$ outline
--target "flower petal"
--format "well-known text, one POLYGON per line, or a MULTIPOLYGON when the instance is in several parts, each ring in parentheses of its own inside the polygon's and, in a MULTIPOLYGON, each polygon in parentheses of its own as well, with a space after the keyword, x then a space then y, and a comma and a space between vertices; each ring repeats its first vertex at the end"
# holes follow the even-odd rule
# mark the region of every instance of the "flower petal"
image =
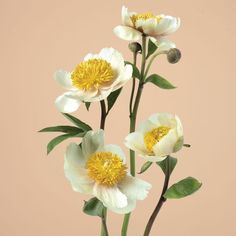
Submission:
POLYGON ((140 32, 139 31, 127 26, 118 26, 113 29, 115 30, 113 30, 116 35, 120 38, 124 40, 132 41, 136 41, 141 39, 141 37, 142 33, 140 32))
POLYGON ((147 155, 140 155, 145 161, 156 162, 160 162, 167 158, 167 156, 157 156, 153 155, 155 156, 147 155))
POLYGON ((66 178, 70 181, 72 188, 74 191, 87 194, 92 194, 93 187, 94 185, 94 181, 88 177, 86 169, 74 166, 65 158, 64 165, 64 170, 66 178))
POLYGON ((100 130, 96 132, 92 131, 88 131, 84 137, 82 141, 82 151, 86 159, 87 156, 88 157, 98 150, 100 148, 104 146, 104 131, 102 130, 100 130))
POLYGON ((144 142, 144 138, 142 133, 136 132, 132 132, 134 133, 130 133, 125 139, 125 143, 126 147, 127 147, 132 150, 135 151, 136 151, 143 155, 147 155, 148 153, 145 146, 144 142))
POLYGON ((125 155, 123 151, 120 147, 116 145, 111 144, 109 145, 105 145, 103 149, 100 151, 104 151, 109 152, 116 154, 125 164, 125 159, 126 159, 125 155))
POLYGON ((58 110, 63 113, 71 113, 77 110, 79 107, 81 103, 80 100, 76 99, 70 97, 71 93, 69 92, 67 92, 62 95, 56 98, 55 104, 58 110))
POLYGON ((59 70, 54 73, 54 78, 63 88, 68 89, 73 89, 73 87, 71 77, 71 73, 63 70, 59 70))
POLYGON ((131 199, 127 199, 127 206, 122 208, 109 207, 109 211, 110 210, 118 214, 125 214, 129 213, 135 209, 136 205, 136 200, 131 199))
POLYGON ((174 147, 176 144, 178 140, 178 137, 176 129, 171 129, 168 133, 168 134, 163 137, 157 144, 153 146, 153 150, 156 156, 165 156, 170 154, 173 153, 174 147))
POLYGON ((81 150, 80 146, 75 143, 70 143, 66 150, 65 157, 69 164, 75 167, 84 167, 87 159, 85 157, 83 154, 82 150, 81 150))
POLYGON ((119 187, 121 190, 128 198, 136 200, 143 200, 147 197, 148 193, 152 186, 148 182, 141 180, 141 179, 130 176, 126 176, 126 177, 119 185, 119 187))
POLYGON ((101 201, 102 201, 105 206, 109 208, 122 208, 126 207, 128 203, 127 201, 127 197, 116 187, 109 187, 100 185, 96 183, 94 186, 93 191, 94 196, 95 196, 101 201))
POLYGON ((131 27, 133 26, 133 24, 130 17, 136 13, 134 12, 129 12, 128 9, 128 7, 127 9, 124 5, 122 8, 121 15, 123 25, 131 27))

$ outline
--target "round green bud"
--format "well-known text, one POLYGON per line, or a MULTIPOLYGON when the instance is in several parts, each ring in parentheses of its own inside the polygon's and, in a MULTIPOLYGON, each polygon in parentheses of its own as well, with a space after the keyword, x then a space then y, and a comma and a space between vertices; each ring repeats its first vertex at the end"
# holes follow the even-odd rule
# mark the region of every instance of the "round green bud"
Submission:
POLYGON ((137 42, 132 42, 131 44, 130 42, 128 46, 129 48, 133 53, 137 53, 142 51, 142 46, 137 42))
POLYGON ((181 52, 180 50, 176 48, 173 48, 169 50, 167 54, 167 59, 169 63, 174 64, 176 63, 180 60, 181 56, 181 52))

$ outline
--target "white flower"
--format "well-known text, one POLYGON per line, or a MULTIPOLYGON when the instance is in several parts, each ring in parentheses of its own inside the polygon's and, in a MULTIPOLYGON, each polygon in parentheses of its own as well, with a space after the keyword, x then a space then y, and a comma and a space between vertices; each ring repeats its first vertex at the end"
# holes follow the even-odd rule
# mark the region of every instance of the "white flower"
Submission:
POLYGON ((156 39, 151 37, 150 40, 151 38, 152 42, 156 44, 158 48, 157 49, 155 53, 155 54, 157 53, 159 54, 166 51, 167 53, 170 49, 175 48, 176 48, 175 42, 174 44, 172 41, 171 41, 165 38, 156 39))
POLYGON ((65 157, 64 171, 67 178, 70 182, 74 191, 92 195, 96 197, 108 208, 112 211, 117 213, 124 214, 133 210, 136 205, 136 200, 141 200, 145 199, 151 186, 150 184, 140 179, 130 176, 127 172, 127 168, 125 164, 125 156, 122 150, 117 145, 104 145, 104 134, 103 129, 97 132, 89 131, 82 140, 82 146, 73 143, 68 146, 65 157))
POLYGON ((114 33, 119 37, 122 39, 127 40, 131 40, 136 41, 140 39, 143 33, 144 34, 153 37, 157 38, 165 36, 174 32, 179 28, 180 24, 180 19, 175 17, 170 16, 161 14, 162 15, 155 15, 149 12, 147 13, 138 14, 134 12, 129 12, 127 8, 123 5, 121 14, 122 16, 122 23, 123 25, 118 26, 114 28, 114 33))
POLYGON ((181 149, 183 141, 183 128, 180 119, 175 115, 164 113, 158 113, 153 115, 146 121, 140 125, 139 129, 135 132, 131 133, 126 137, 125 142, 126 146, 131 149, 139 153, 141 157, 143 157, 146 161, 150 161, 155 162, 164 160, 168 155, 181 149))
POLYGON ((93 102, 100 101, 104 99, 112 92, 122 87, 127 81, 131 79, 132 75, 132 65, 125 65, 124 60, 121 54, 116 50, 112 48, 103 48, 99 54, 89 54, 85 56, 84 61, 76 66, 72 72, 68 72, 61 70, 57 71, 54 76, 55 80, 59 82, 68 91, 63 94, 56 99, 55 103, 60 112, 66 113, 70 113, 76 111, 80 105, 81 101, 86 102, 93 102))

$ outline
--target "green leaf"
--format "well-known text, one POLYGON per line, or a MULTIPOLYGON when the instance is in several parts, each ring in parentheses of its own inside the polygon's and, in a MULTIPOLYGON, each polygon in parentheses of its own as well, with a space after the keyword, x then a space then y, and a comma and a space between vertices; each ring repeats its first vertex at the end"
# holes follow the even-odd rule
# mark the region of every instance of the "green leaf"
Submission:
POLYGON ((203 185, 199 181, 192 177, 188 177, 180 181, 173 185, 165 192, 164 197, 168 199, 179 199, 190 195, 197 191, 203 185))
POLYGON ((48 127, 41 130, 38 132, 56 132, 71 133, 78 133, 83 132, 83 130, 77 127, 71 126, 55 126, 53 127, 48 127))
POLYGON ((133 64, 131 62, 125 61, 125 64, 130 64, 133 68, 133 77, 140 79, 141 76, 138 68, 133 64))
POLYGON ((91 104, 90 102, 89 102, 85 102, 85 105, 88 112, 91 104))
POLYGON ((152 55, 157 49, 158 48, 156 44, 152 42, 153 41, 149 39, 148 46, 148 53, 146 57, 147 60, 148 58, 148 57, 152 55))
POLYGON ((93 129, 87 124, 75 117, 67 113, 62 113, 65 117, 78 127, 84 130, 84 131, 88 131, 93 129))
POLYGON ((176 143, 174 147, 173 152, 176 152, 182 149, 184 141, 184 138, 182 137, 180 137, 176 143))
POLYGON ((107 99, 108 103, 108 111, 106 112, 109 112, 112 108, 121 92, 122 88, 119 89, 114 91, 109 95, 107 99))
POLYGON ((65 140, 69 138, 74 136, 76 134, 63 134, 65 135, 56 136, 58 137, 54 138, 48 143, 47 148, 47 154, 48 154, 59 144, 65 140))
POLYGON ((147 78, 145 82, 150 82, 154 84, 160 88, 165 89, 173 89, 177 87, 174 86, 168 81, 159 75, 155 74, 153 74, 151 75, 147 78))
POLYGON ((167 158, 160 162, 156 162, 156 164, 160 166, 165 175, 169 172, 169 174, 170 176, 173 171, 177 163, 177 159, 173 157, 169 156, 167 158), (167 169, 167 165, 169 165, 169 169, 167 169))
POLYGON ((89 201, 85 201, 84 207, 83 208, 83 212, 88 215, 93 216, 97 216, 102 217, 103 215, 104 207, 101 201, 99 201, 95 196, 93 199, 92 197, 89 201))
POLYGON ((149 167, 154 163, 152 162, 149 161, 145 162, 141 168, 140 172, 137 174, 141 174, 144 173, 148 168, 149 170, 149 167))

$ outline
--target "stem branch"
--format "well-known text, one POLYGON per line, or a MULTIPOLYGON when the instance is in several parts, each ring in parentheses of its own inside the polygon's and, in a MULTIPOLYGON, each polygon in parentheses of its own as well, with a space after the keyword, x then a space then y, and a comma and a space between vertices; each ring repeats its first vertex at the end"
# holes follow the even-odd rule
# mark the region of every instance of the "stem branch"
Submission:
POLYGON ((147 224, 145 229, 144 236, 149 236, 151 230, 154 222, 163 205, 166 200, 163 195, 164 195, 167 189, 169 184, 170 174, 170 168, 169 157, 167 157, 166 164, 166 171, 164 183, 161 195, 159 200, 147 224))

